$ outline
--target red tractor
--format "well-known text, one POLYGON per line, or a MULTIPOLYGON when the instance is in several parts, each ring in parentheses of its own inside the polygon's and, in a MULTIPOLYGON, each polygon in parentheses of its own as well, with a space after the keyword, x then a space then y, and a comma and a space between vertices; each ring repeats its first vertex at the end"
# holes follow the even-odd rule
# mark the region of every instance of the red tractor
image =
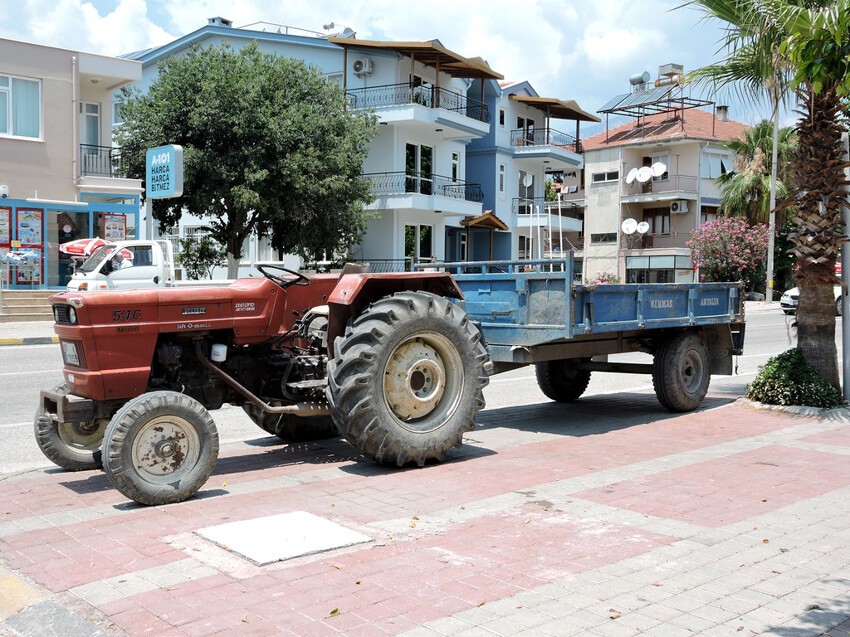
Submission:
POLYGON ((453 278, 445 273, 304 275, 275 266, 259 266, 265 279, 241 279, 228 286, 131 290, 91 294, 68 292, 51 297, 64 365, 65 383, 42 394, 35 420, 36 440, 48 459, 69 471, 102 467, 117 490, 141 504, 161 504, 182 501, 198 491, 212 473, 218 454, 218 435, 210 411, 226 403, 240 405, 258 426, 288 442, 341 434, 364 455, 380 463, 401 466, 443 459, 447 450, 460 444, 463 433, 473 428, 474 414, 484 406, 482 391, 488 380, 489 358, 478 330, 455 300, 463 297, 453 278))

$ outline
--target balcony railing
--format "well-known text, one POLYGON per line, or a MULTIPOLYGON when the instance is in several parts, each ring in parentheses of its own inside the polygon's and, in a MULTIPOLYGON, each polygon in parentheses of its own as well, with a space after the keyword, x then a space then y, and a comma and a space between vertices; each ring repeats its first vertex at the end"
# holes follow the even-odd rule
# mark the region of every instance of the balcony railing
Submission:
POLYGON ((622 249, 637 250, 653 248, 653 242, 654 236, 647 234, 640 234, 634 233, 630 235, 623 234, 621 237, 622 249))
POLYGON ((681 191, 696 192, 698 188, 698 178, 694 176, 682 175, 670 175, 666 178, 655 178, 643 183, 636 180, 629 184, 625 184, 625 195, 633 195, 649 193, 659 193, 681 191))
POLYGON ((373 195, 384 195, 416 193, 426 195, 435 195, 479 203, 483 202, 484 196, 480 184, 455 180, 449 177, 424 173, 388 172, 384 173, 371 173, 362 175, 371 181, 373 195))
POLYGON ((512 212, 519 215, 546 214, 557 216, 567 217, 584 221, 584 213, 582 208, 576 205, 562 201, 559 212, 558 201, 546 201, 544 197, 535 197, 533 198, 514 198, 512 201, 512 212))
POLYGON ((127 171, 121 160, 120 149, 113 147, 109 147, 86 144, 80 144, 80 176, 126 177, 127 171))
POLYGON ((490 121, 490 114, 487 105, 464 95, 441 87, 411 86, 407 83, 347 90, 348 104, 355 109, 401 106, 409 104, 419 104, 429 108, 440 108, 458 113, 465 116, 485 123, 490 121))
POLYGON ((581 141, 571 135, 549 128, 534 128, 530 129, 517 129, 511 131, 511 147, 546 146, 556 146, 575 153, 582 153, 581 141))

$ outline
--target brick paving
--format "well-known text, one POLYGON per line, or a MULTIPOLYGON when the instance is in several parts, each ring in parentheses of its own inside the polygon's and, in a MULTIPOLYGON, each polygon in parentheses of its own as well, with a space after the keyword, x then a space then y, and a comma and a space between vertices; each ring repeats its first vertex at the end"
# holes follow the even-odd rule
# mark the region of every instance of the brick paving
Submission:
POLYGON ((850 418, 845 410, 805 415, 756 409, 713 395, 699 412, 667 415, 649 395, 590 396, 569 406, 545 403, 482 411, 477 428, 446 463, 408 470, 382 468, 360 459, 344 442, 335 440, 287 446, 262 441, 250 449, 222 454, 214 474, 198 496, 180 504, 154 508, 137 506, 112 489, 102 472, 35 471, 3 480, 0 500, 0 635, 42 635, 46 625, 59 635, 408 635, 412 637, 510 635, 778 635, 850 635, 850 418), (289 512, 306 511, 373 538, 366 544, 259 566, 204 539, 194 532, 213 525, 289 512))

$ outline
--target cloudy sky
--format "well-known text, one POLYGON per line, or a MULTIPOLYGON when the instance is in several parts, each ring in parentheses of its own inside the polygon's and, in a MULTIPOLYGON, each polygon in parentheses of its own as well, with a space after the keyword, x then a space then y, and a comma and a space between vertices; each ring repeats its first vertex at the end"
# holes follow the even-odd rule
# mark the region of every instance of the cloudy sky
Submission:
MULTIPOLYGON (((467 57, 481 56, 508 80, 529 80, 541 96, 575 100, 586 110, 594 112, 615 95, 629 91, 628 77, 647 70, 654 80, 660 64, 681 63, 688 71, 720 59, 721 24, 704 20, 703 15, 691 7, 677 8, 687 0, 517 0, 398 2, 387 0, 283 0, 272 4, 265 0, 22 0, 0 0, 0 6, 7 5, 7 19, 0 23, 0 36, 88 52, 116 55, 163 44, 203 26, 209 17, 223 16, 238 27, 261 21, 320 31, 325 23, 351 27, 361 39, 426 40, 437 38, 448 48, 467 57)), ((743 103, 727 91, 714 101, 730 103, 730 117, 751 125, 770 114, 765 106, 743 103)))

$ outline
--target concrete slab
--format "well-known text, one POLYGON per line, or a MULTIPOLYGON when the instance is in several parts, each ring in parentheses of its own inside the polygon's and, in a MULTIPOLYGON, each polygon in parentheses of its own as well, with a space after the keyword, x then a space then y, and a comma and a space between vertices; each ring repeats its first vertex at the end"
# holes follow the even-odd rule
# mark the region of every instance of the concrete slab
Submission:
POLYGON ((267 564, 371 541, 369 537, 304 511, 296 511, 288 513, 209 527, 198 530, 197 534, 260 565, 267 564))

